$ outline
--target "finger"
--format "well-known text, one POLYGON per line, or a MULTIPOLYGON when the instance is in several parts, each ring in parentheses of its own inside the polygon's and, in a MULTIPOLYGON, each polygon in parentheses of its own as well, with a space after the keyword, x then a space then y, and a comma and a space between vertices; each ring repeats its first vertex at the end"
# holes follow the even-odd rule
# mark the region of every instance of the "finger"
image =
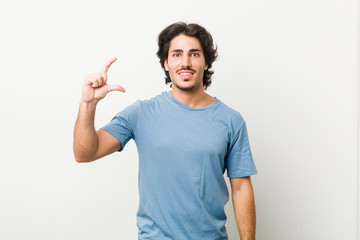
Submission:
POLYGON ((104 85, 104 77, 101 75, 100 75, 97 80, 99 85, 100 86, 104 85))
POLYGON ((106 73, 110 67, 117 59, 115 56, 114 58, 108 61, 103 68, 103 71, 106 73))
POLYGON ((102 75, 97 74, 89 77, 88 77, 87 81, 89 82, 92 87, 100 87, 104 85, 105 83, 104 79, 102 75))
POLYGON ((101 74, 103 80, 103 83, 106 84, 107 80, 107 73, 104 72, 102 73, 101 74))
POLYGON ((84 83, 86 84, 90 84, 90 85, 98 78, 98 74, 92 74, 90 75, 89 75, 85 78, 84 83))
POLYGON ((113 91, 120 91, 124 93, 125 93, 125 90, 122 86, 118 85, 109 85, 108 88, 108 92, 113 91))
POLYGON ((92 84, 91 86, 94 88, 96 88, 100 86, 98 79, 96 79, 92 84))

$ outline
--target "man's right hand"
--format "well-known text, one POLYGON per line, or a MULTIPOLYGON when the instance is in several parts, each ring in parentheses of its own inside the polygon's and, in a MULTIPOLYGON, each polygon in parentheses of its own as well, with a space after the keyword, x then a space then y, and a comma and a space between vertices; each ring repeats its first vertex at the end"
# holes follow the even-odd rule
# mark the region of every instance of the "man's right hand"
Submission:
POLYGON ((85 78, 82 91, 82 97, 81 101, 85 103, 95 103, 95 104, 100 100, 104 98, 108 92, 113 91, 118 91, 125 92, 125 90, 122 86, 118 85, 108 85, 107 82, 107 73, 110 67, 117 59, 113 58, 105 64, 103 68, 99 71, 95 73, 89 75, 85 78))
POLYGON ((104 130, 95 131, 94 123, 95 111, 97 102, 106 96, 107 93, 111 91, 118 91, 125 92, 125 89, 119 85, 107 85, 107 73, 110 66, 116 61, 115 57, 105 64, 103 68, 99 71, 86 77, 84 83, 82 93, 82 97, 79 109, 79 113, 74 128, 74 143, 73 145, 74 155, 77 162, 89 162, 100 158, 116 151, 122 148, 120 141, 104 130))

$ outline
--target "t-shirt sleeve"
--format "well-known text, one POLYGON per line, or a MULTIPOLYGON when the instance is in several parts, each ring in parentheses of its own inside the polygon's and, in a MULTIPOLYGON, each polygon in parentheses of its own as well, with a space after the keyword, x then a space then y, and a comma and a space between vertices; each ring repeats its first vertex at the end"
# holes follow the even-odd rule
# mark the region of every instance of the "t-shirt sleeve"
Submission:
POLYGON ((122 148, 119 150, 122 151, 127 143, 130 139, 134 138, 134 129, 135 127, 134 122, 136 122, 137 110, 139 105, 139 101, 129 106, 115 116, 113 118, 110 122, 101 128, 109 133, 121 142, 122 148))
POLYGON ((244 121, 241 126, 237 129, 233 135, 232 139, 230 140, 229 149, 226 159, 227 170, 227 174, 229 178, 236 178, 245 177, 256 174, 257 172, 253 159, 249 143, 247 129, 246 124, 244 121))

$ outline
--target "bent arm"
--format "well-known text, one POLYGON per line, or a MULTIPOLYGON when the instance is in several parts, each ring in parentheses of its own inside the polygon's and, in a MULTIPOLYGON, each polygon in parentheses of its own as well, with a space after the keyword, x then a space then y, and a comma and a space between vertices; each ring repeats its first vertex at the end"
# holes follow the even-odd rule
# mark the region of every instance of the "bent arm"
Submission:
POLYGON ((81 102, 80 104, 79 113, 75 125, 74 132, 74 136, 73 149, 76 162, 90 162, 96 160, 114 152, 122 148, 120 141, 104 130, 101 129, 95 132, 94 123, 94 119, 96 107, 96 104, 81 102))
POLYGON ((103 68, 99 71, 86 77, 84 81, 82 92, 82 98, 80 103, 79 112, 74 129, 74 136, 73 149, 75 158, 77 162, 88 162, 93 161, 116 151, 122 148, 120 141, 108 133, 103 130, 95 131, 94 124, 95 111, 98 102, 106 96, 109 91, 118 91, 125 92, 125 89, 119 85, 107 85, 107 73, 110 66, 116 61, 115 57, 105 64, 103 68))
POLYGON ((230 180, 232 191, 232 198, 235 216, 236 221, 241 240, 255 240, 255 235, 256 217, 255 208, 254 195, 250 177, 246 177, 242 178, 231 178, 230 180))

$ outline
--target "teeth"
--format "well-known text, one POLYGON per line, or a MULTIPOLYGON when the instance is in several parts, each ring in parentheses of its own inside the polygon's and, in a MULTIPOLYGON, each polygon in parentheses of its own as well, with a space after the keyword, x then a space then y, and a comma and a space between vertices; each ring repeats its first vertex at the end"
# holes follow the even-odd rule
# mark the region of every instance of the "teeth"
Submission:
POLYGON ((192 73, 180 73, 180 75, 192 75, 192 73))

